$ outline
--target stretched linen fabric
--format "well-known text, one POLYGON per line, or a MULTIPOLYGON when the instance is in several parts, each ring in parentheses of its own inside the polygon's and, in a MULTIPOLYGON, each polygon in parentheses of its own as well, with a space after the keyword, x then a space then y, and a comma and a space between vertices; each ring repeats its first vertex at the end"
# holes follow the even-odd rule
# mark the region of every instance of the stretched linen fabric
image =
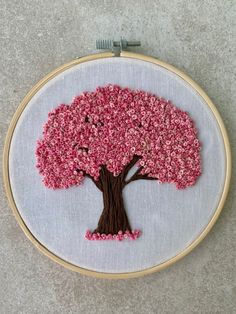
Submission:
POLYGON ((14 131, 10 151, 10 161, 9 168, 11 185, 16 204, 23 219, 34 236, 46 247, 52 252, 63 259, 81 267, 97 271, 115 273, 137 271, 160 264, 181 252, 197 237, 208 223, 214 213, 220 199, 225 177, 225 154, 222 136, 212 113, 198 93, 179 77, 171 72, 159 66, 147 62, 120 57, 92 61, 80 64, 62 73, 47 83, 32 99, 22 114, 14 131), (94 229, 103 207, 101 194, 91 180, 85 179, 83 185, 78 187, 72 187, 66 190, 51 190, 44 187, 35 165, 35 152, 36 142, 42 133, 42 126, 46 122, 48 112, 62 103, 70 103, 72 98, 85 91, 93 91, 98 86, 103 86, 110 83, 134 89, 141 89, 171 100, 177 107, 188 112, 199 131, 198 136, 202 145, 201 157, 202 161, 202 174, 194 186, 183 190, 177 190, 173 184, 159 184, 155 181, 146 181, 142 180, 131 183, 124 189, 123 193, 128 215, 134 229, 142 230, 142 236, 136 241, 87 241, 84 236, 87 229, 94 229))

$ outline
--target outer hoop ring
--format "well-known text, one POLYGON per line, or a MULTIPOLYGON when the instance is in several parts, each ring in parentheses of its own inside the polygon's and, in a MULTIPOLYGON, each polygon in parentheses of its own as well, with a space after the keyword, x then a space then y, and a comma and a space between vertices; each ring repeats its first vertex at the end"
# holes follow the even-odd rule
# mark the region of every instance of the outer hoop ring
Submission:
POLYGON ((119 279, 132 278, 146 275, 163 269, 173 264, 192 251, 205 237, 211 229, 220 215, 228 193, 230 183, 231 171, 231 153, 229 141, 226 129, 220 115, 215 106, 207 95, 194 81, 181 71, 177 69, 173 66, 166 63, 155 58, 140 54, 129 52, 121 52, 121 57, 137 59, 152 63, 160 66, 174 73, 180 77, 190 85, 205 101, 211 110, 219 126, 223 138, 225 151, 226 163, 226 172, 224 185, 220 201, 219 202, 214 214, 208 224, 199 236, 187 247, 180 253, 168 260, 156 266, 139 271, 123 273, 110 273, 98 272, 79 267, 64 260, 50 251, 35 238, 25 223, 18 210, 12 193, 9 172, 9 153, 12 137, 19 118, 25 108, 31 99, 46 83, 59 74, 68 69, 78 64, 98 59, 114 57, 114 54, 110 52, 106 52, 87 56, 77 59, 65 64, 51 72, 38 82, 28 93, 24 98, 17 109, 12 119, 7 132, 3 154, 3 179, 9 204, 12 209, 16 219, 25 234, 34 245, 44 254, 57 263, 71 270, 82 274, 100 278, 115 279, 119 279))

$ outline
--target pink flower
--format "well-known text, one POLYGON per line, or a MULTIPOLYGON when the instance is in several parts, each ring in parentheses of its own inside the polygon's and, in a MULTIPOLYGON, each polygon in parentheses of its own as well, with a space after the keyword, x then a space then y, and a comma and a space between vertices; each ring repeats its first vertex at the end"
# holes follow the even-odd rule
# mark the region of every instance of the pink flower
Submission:
POLYGON ((46 186, 53 189, 60 188, 67 188, 73 185, 81 185, 86 173, 98 181, 100 174, 101 165, 106 165, 108 170, 117 176, 122 172, 124 168, 132 159, 135 154, 141 156, 138 165, 144 168, 141 173, 163 180, 168 183, 175 183, 177 188, 185 188, 194 184, 201 173, 200 143, 197 137, 197 131, 192 120, 187 113, 177 108, 169 101, 154 95, 139 90, 123 89, 116 85, 110 84, 104 87, 99 87, 93 92, 86 92, 74 98, 70 105, 62 104, 48 114, 48 120, 43 128, 42 138, 37 142, 36 153, 37 162, 36 166, 39 172, 43 177, 43 181, 46 186), (162 178, 163 170, 170 172, 162 178), (181 169, 185 169, 184 173, 179 174, 181 169))
POLYGON ((134 240, 138 239, 141 235, 141 231, 139 230, 133 230, 132 232, 128 231, 122 232, 124 231, 119 231, 118 234, 113 234, 115 235, 110 234, 106 234, 92 233, 88 230, 85 235, 85 239, 94 241, 95 240, 111 240, 122 241, 126 239, 134 240))

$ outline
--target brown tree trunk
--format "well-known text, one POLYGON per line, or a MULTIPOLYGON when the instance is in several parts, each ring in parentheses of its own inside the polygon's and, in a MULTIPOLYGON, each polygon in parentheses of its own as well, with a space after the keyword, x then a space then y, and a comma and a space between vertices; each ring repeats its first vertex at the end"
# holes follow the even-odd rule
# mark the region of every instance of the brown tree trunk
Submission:
POLYGON ((97 227, 94 231, 94 233, 106 234, 110 234, 114 235, 121 231, 125 232, 127 230, 131 231, 131 229, 125 209, 123 199, 122 192, 124 184, 123 181, 123 176, 114 177, 112 173, 108 172, 105 168, 102 169, 101 178, 102 190, 103 196, 104 208, 98 223, 97 227))

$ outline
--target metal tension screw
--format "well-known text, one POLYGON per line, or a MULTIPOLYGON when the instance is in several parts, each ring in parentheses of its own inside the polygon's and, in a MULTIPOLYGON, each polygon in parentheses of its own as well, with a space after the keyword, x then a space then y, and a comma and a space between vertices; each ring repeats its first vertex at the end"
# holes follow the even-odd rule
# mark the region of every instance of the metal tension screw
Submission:
POLYGON ((99 49, 110 49, 113 51, 117 51, 119 52, 126 49, 128 47, 142 46, 140 41, 128 41, 124 39, 121 38, 120 41, 108 40, 97 40, 96 43, 96 48, 99 49))

